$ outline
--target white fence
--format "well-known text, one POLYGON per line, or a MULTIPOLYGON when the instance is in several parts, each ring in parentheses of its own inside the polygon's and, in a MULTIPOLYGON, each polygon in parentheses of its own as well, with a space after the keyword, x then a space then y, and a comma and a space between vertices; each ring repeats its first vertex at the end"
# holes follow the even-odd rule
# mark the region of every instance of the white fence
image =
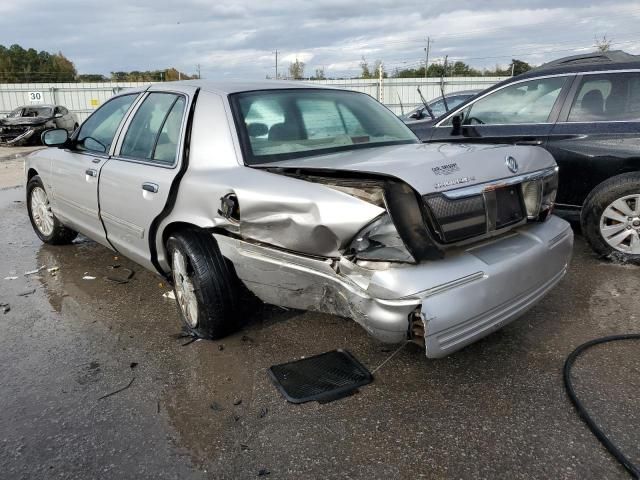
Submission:
MULTIPOLYGON (((426 101, 441 96, 441 80, 437 78, 384 78, 381 86, 378 79, 315 80, 306 83, 324 84, 336 87, 364 92, 379 100, 395 113, 400 114, 403 107, 405 113, 422 103, 417 90, 418 86, 426 101)), ((442 80, 443 88, 445 93, 466 90, 483 90, 508 77, 447 77, 442 80)))
POLYGON ((49 104, 62 105, 77 115, 80 122, 86 119, 90 113, 112 96, 124 89, 148 85, 148 82, 107 82, 103 83, 35 83, 13 84, 0 84, 0 116, 5 115, 16 108, 25 105, 49 104))
MULTIPOLYGON (((104 83, 46 83, 0 84, 0 116, 5 115, 17 107, 32 104, 55 104, 64 106, 77 115, 80 121, 86 119, 89 114, 113 95, 125 89, 148 85, 148 82, 106 82, 104 83)), ((397 114, 401 114, 401 102, 405 112, 422 103, 416 88, 419 87, 426 100, 441 96, 440 78, 396 78, 384 79, 381 84, 377 79, 359 79, 306 81, 306 83, 321 84, 364 92, 381 101, 397 114)), ((506 77, 451 77, 442 79, 445 93, 463 90, 484 89, 504 79, 506 77)))

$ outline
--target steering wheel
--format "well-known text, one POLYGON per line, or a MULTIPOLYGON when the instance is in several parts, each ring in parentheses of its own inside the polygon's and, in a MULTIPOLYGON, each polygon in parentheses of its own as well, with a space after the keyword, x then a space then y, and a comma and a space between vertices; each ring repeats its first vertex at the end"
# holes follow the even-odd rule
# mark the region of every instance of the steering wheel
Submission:
POLYGON ((485 122, 478 118, 471 116, 473 117, 469 117, 465 120, 467 120, 467 124, 473 124, 474 120, 477 124, 485 124, 485 122))

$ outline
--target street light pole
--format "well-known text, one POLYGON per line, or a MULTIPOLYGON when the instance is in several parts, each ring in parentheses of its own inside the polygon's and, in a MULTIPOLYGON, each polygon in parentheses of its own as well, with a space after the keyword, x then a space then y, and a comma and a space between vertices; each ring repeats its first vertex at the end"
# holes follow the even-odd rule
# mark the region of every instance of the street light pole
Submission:
POLYGON ((427 78, 428 62, 430 50, 430 37, 427 37, 427 45, 424 49, 425 53, 425 70, 424 77, 427 78))

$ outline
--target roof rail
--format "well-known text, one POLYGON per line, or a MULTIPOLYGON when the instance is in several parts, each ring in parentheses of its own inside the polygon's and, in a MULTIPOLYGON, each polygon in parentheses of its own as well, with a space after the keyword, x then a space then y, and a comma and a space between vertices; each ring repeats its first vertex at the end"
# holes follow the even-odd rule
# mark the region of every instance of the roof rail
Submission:
POLYGON ((640 62, 640 55, 633 55, 620 50, 613 50, 615 51, 595 52, 565 57, 543 64, 535 69, 537 71, 566 66, 581 65, 608 64, 609 63, 621 63, 640 62))

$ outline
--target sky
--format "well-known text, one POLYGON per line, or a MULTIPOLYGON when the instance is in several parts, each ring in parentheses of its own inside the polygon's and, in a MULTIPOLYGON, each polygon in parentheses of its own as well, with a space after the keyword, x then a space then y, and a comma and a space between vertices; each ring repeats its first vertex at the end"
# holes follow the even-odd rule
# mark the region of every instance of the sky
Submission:
POLYGON ((279 51, 279 70, 284 72, 295 58, 305 62, 305 75, 313 75, 317 68, 323 68, 327 77, 356 76, 363 55, 371 64, 380 59, 388 71, 424 65, 427 36, 432 40, 429 62, 438 62, 447 54, 450 61, 461 60, 477 68, 491 68, 497 64, 508 65, 513 57, 537 65, 559 57, 593 51, 594 39, 605 36, 612 41, 612 48, 640 54, 640 3, 636 1, 601 1, 533 0, 525 2, 494 0, 422 0, 418 1, 384 0, 321 0, 305 1, 283 0, 183 0, 171 2, 160 0, 112 0, 96 2, 89 0, 0 0, 0 44, 7 46, 17 43, 24 47, 62 53, 73 61, 79 73, 109 73, 113 71, 150 70, 174 67, 186 73, 194 73, 199 63, 203 79, 261 79, 275 74, 275 51, 279 51))

